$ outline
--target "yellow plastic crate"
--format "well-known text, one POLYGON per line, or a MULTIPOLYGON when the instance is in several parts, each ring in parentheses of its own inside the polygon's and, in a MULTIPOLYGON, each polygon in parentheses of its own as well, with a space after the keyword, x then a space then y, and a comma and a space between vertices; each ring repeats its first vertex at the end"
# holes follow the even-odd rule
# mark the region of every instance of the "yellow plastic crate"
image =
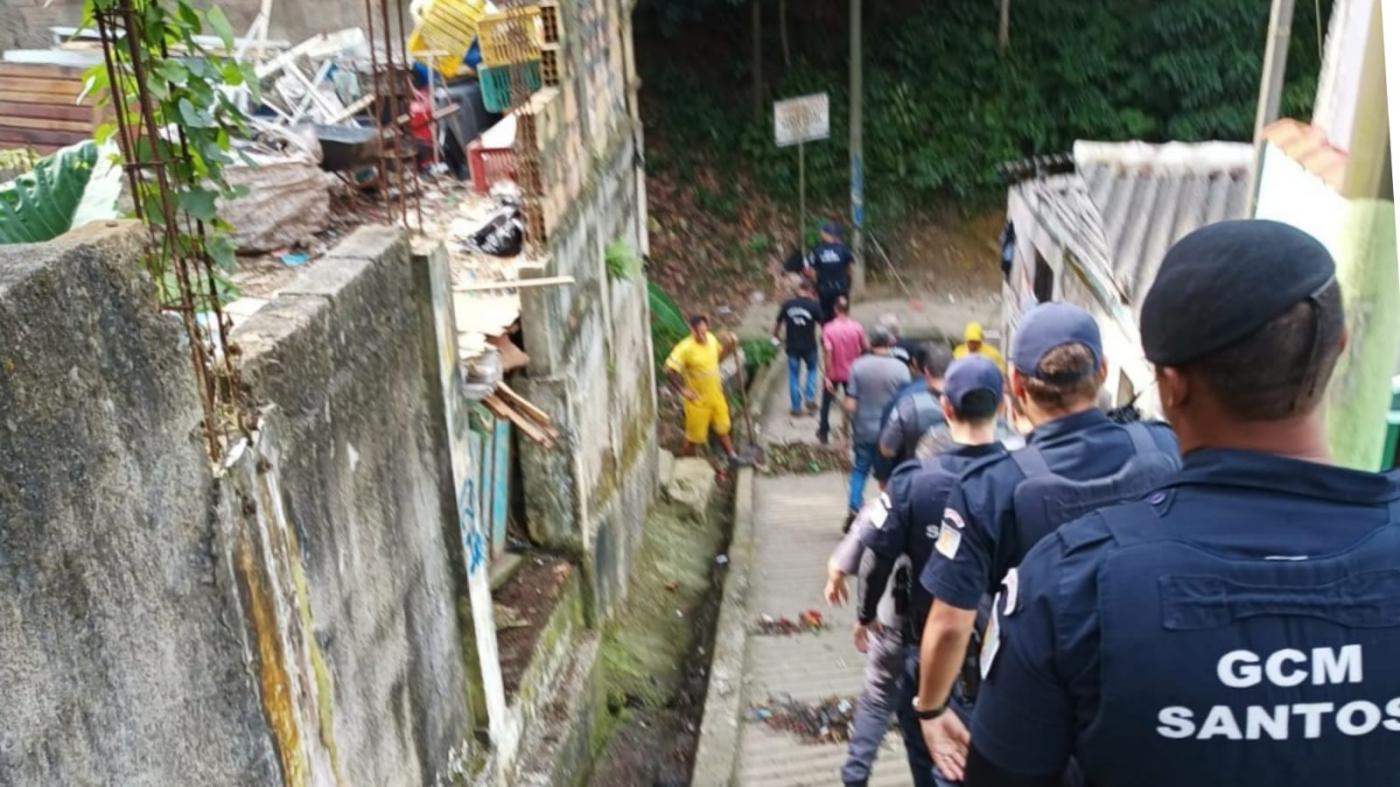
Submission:
POLYGON ((480 21, 478 35, 483 65, 497 67, 538 59, 540 50, 541 34, 540 10, 536 5, 504 12, 489 14, 480 21), (521 30, 524 34, 512 42, 513 30, 521 30))
POLYGON ((486 0, 432 0, 425 9, 422 17, 408 41, 409 51, 430 64, 446 77, 454 77, 466 67, 462 62, 478 33, 479 24, 486 15, 486 0), (431 55, 421 54, 429 52, 435 53, 431 55))

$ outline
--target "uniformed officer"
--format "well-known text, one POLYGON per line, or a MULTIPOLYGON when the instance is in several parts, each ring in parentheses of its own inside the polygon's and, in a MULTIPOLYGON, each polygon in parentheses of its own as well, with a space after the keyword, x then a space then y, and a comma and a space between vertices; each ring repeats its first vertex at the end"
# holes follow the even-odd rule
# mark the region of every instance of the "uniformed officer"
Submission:
POLYGON ((955 682, 962 673, 965 694, 976 697, 977 670, 963 670, 977 619, 978 603, 994 591, 1035 543, 1065 522, 1103 506, 1144 495, 1176 471, 1179 464, 1175 440, 1165 424, 1116 424, 1097 408, 1097 394, 1107 374, 1098 327, 1091 316, 1076 306, 1052 302, 1038 305, 1025 314, 1013 342, 1009 382, 1014 398, 1034 427, 1024 448, 971 466, 948 497, 937 545, 920 578, 935 598, 923 633, 917 710, 932 759, 947 778, 961 779, 968 731, 957 715, 943 712, 955 682))
POLYGON ((900 389, 882 414, 879 437, 877 445, 879 453, 874 464, 873 475, 882 486, 887 483, 895 468, 903 462, 913 458, 918 441, 932 428, 945 423, 941 402, 943 379, 952 359, 946 347, 937 343, 919 348, 916 354, 920 361, 916 372, 911 366, 915 379, 900 389))
POLYGON ((819 298, 823 311, 823 323, 835 317, 833 307, 838 297, 849 296, 851 281, 851 270, 854 263, 854 255, 842 241, 843 231, 839 225, 833 222, 825 224, 821 229, 820 242, 813 248, 807 260, 807 273, 816 283, 819 298))
MULTIPOLYGON (((946 452, 926 460, 904 462, 896 469, 879 504, 887 504, 885 516, 876 515, 861 539, 875 559, 867 575, 867 590, 858 617, 861 626, 875 625, 876 609, 873 600, 887 584, 898 561, 904 557, 912 566, 923 567, 933 550, 947 497, 965 469, 977 462, 1006 453, 996 438, 998 415, 1003 403, 1002 374, 990 359, 978 355, 953 362, 944 378, 940 407, 954 443, 946 452)), ((920 635, 932 598, 917 581, 910 581, 906 590, 909 610, 906 616, 904 670, 896 706, 915 787, 939 785, 911 705, 916 690, 920 635)))
POLYGON ((1185 462, 1179 476, 1141 502, 1113 507, 1066 525, 1029 553, 999 606, 1001 635, 974 721, 968 787, 1008 784, 1053 785, 1072 754, 1089 782, 1099 787, 1229 784, 1244 787, 1331 784, 1359 787, 1395 785, 1400 771, 1400 476, 1348 470, 1330 464, 1321 401, 1346 339, 1341 298, 1329 252, 1307 233, 1279 223, 1254 220, 1210 225, 1187 236, 1169 251, 1141 310, 1144 355, 1154 364, 1162 408, 1178 434, 1185 462))

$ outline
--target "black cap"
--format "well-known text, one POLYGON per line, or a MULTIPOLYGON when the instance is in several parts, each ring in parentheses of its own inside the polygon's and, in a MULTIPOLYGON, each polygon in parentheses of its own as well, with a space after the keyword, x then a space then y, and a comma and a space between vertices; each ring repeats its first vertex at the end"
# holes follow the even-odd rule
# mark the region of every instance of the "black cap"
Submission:
POLYGON ((1185 236, 1166 253, 1154 283, 1144 299, 1140 319, 1141 338, 1147 360, 1159 365, 1181 365, 1243 340, 1298 303, 1315 297, 1335 279, 1335 264, 1328 250, 1315 237, 1290 225, 1268 220, 1237 220, 1208 225, 1185 236))
POLYGON ((1103 357, 1101 335, 1097 324, 1091 315, 1083 309, 1072 304, 1060 302, 1047 302, 1036 305, 1022 316, 1012 346, 1012 363, 1020 374, 1055 384, 1069 384, 1085 378, 1096 372, 1103 357), (1092 361, 1083 368, 1051 375, 1041 374, 1039 367, 1045 356, 1055 349, 1066 345, 1082 345, 1092 354, 1092 361))

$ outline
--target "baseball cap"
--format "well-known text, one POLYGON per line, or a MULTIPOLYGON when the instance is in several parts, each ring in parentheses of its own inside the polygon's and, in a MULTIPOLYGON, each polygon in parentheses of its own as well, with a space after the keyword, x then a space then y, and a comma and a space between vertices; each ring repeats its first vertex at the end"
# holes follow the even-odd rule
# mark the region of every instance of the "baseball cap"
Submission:
POLYGON ((1022 316, 1013 344, 1011 359, 1016 370, 1023 375, 1054 384, 1067 384, 1075 382, 1094 373, 1103 357, 1100 331, 1094 319, 1082 308, 1064 302, 1047 302, 1036 305, 1022 316), (1083 369, 1047 375, 1038 372, 1038 368, 1046 355, 1056 348, 1072 344, 1080 344, 1088 348, 1093 358, 1092 363, 1083 369))
POLYGON ((964 341, 982 341, 984 337, 984 333, 983 326, 977 322, 968 322, 965 328, 964 337, 964 341))
POLYGON ((983 355, 968 355, 951 363, 944 376, 943 385, 943 392, 955 410, 961 412, 965 410, 964 403, 970 394, 980 391, 985 391, 991 394, 990 401, 997 403, 1001 401, 1003 390, 1002 375, 994 362, 983 355))
POLYGON ((827 222, 821 226, 821 232, 836 237, 840 237, 844 234, 841 226, 834 222, 827 222))
POLYGON ((1267 220, 1233 220, 1209 225, 1184 236, 1166 253, 1153 284, 1144 299, 1140 319, 1140 331, 1146 359, 1158 365, 1178 365, 1203 357, 1243 340, 1298 303, 1314 298, 1335 280, 1335 263, 1324 245, 1308 233, 1286 224, 1267 220))

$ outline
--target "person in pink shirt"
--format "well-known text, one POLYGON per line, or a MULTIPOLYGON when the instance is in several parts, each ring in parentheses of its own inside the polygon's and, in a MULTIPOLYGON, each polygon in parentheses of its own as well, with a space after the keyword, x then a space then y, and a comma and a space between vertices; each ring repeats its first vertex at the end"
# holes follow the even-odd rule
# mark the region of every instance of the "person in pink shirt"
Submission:
POLYGON ((839 387, 844 395, 852 363, 866 351, 868 342, 864 328, 849 317, 849 300, 842 295, 833 304, 834 318, 822 327, 823 365, 825 376, 817 438, 822 445, 827 444, 830 430, 829 417, 830 405, 839 387))

